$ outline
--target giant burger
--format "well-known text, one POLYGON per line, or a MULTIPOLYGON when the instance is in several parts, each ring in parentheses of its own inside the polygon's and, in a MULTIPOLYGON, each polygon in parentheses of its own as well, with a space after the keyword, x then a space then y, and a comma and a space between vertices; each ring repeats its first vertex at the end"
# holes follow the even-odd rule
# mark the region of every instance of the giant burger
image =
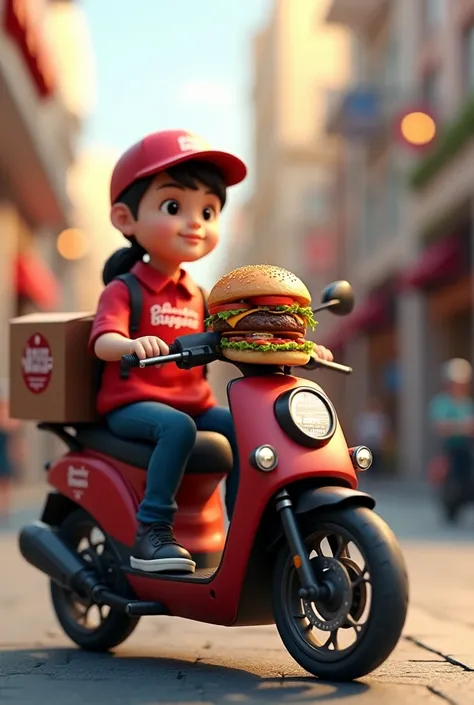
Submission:
POLYGON ((219 280, 210 292, 208 299, 209 317, 206 321, 206 325, 222 335, 220 345, 223 356, 235 362, 292 366, 307 364, 313 349, 313 343, 304 339, 308 325, 313 329, 316 324, 310 307, 311 297, 305 284, 292 273, 280 267, 269 265, 249 265, 232 271, 219 280))

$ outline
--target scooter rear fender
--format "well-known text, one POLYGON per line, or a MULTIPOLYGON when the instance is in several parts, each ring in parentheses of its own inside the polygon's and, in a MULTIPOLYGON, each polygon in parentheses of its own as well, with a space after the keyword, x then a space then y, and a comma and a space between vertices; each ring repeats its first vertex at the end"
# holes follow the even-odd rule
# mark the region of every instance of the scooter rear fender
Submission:
POLYGON ((138 500, 134 491, 124 480, 119 471, 102 459, 86 452, 66 454, 51 467, 48 474, 48 483, 52 486, 62 495, 84 509, 99 522, 104 531, 118 541, 128 546, 133 546, 136 529, 136 515, 138 500))

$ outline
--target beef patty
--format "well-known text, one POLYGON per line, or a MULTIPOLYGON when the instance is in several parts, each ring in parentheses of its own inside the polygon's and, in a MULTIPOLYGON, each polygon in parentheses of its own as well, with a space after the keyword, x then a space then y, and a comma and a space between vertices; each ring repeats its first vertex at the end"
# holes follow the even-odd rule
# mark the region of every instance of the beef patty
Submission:
POLYGON ((221 333, 228 332, 247 331, 251 332, 255 331, 260 332, 295 332, 304 335, 306 332, 306 325, 298 321, 292 314, 284 313, 278 314, 272 313, 262 310, 248 315, 241 319, 234 328, 222 319, 216 320, 213 324, 213 331, 221 333))

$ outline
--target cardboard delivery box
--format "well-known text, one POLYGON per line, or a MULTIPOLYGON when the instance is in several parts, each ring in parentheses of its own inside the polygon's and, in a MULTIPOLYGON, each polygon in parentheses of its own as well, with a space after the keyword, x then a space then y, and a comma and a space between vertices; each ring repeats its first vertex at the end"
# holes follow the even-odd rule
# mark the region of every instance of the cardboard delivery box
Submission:
POLYGON ((94 357, 88 352, 87 345, 94 314, 86 313, 35 313, 15 318, 10 321, 10 416, 19 419, 61 423, 95 422, 98 418, 95 408, 94 357))

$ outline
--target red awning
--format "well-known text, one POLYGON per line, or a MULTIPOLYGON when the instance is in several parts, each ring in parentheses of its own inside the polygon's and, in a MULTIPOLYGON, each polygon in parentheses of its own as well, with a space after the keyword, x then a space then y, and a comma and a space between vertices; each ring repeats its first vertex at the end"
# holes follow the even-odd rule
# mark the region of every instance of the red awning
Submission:
POLYGON ((399 278, 399 288, 403 289, 414 288, 423 288, 428 286, 438 280, 454 276, 461 269, 463 257, 462 250, 459 240, 454 238, 449 238, 436 243, 429 247, 412 267, 399 278))
POLYGON ((24 253, 17 257, 15 265, 15 284, 18 295, 27 298, 36 304, 40 308, 44 310, 52 310, 58 306, 60 301, 60 286, 58 281, 53 273, 39 255, 32 253, 24 253))
POLYGON ((338 349, 342 347, 352 339, 365 332, 369 331, 382 325, 386 322, 388 316, 387 299, 384 295, 373 293, 364 301, 358 306, 354 310, 349 316, 339 319, 340 322, 336 331, 325 340, 320 342, 331 350, 338 349))

